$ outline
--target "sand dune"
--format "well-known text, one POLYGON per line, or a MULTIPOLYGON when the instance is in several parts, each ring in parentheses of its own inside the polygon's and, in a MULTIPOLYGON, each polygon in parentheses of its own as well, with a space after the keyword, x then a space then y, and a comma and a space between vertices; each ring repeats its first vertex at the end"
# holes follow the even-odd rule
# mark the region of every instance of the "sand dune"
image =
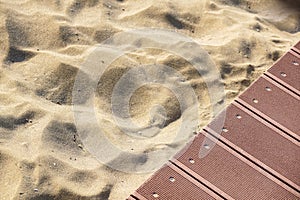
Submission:
MULTIPOLYGON (((74 82, 79 72, 85 73, 82 65, 96 45, 105 41, 117 33, 140 28, 159 28, 175 31, 195 40, 207 51, 220 73, 220 80, 209 80, 215 84, 224 83, 226 97, 223 101, 212 102, 208 95, 207 86, 204 79, 185 59, 159 49, 140 49, 122 56, 114 61, 105 71, 98 82, 95 94, 95 109, 97 120, 109 141, 124 152, 144 154, 140 156, 125 158, 126 153, 110 158, 110 165, 123 166, 126 159, 131 161, 127 168, 138 169, 152 161, 151 152, 162 149, 176 150, 186 143, 186 139, 182 138, 173 146, 168 145, 174 138, 183 120, 193 123, 197 122, 196 130, 206 125, 213 118, 212 107, 223 103, 227 105, 244 90, 288 49, 300 39, 300 5, 299 1, 235 0, 148 1, 128 0, 105 1, 95 0, 0 0, 0 58, 1 62, 0 81, 0 199, 124 199, 151 175, 151 173, 125 173, 102 164, 88 150, 81 139, 72 111, 74 82), (182 94, 189 103, 183 110, 180 106, 180 102, 175 94, 161 83, 142 86, 134 92, 129 102, 129 111, 131 118, 140 127, 120 126, 116 122, 111 108, 113 92, 118 82, 124 74, 143 65, 167 65, 184 77, 166 76, 162 78, 165 82, 174 81, 181 87, 188 85, 194 90, 197 103, 184 90, 182 94), (196 119, 192 115, 195 109, 199 111, 196 119)), ((139 77, 135 78, 130 83, 138 85, 139 77)), ((186 138, 193 136, 193 131, 187 131, 186 138)), ((167 161, 168 153, 162 155, 167 161)), ((88 86, 91 82, 83 83, 88 86)), ((148 40, 141 39, 141 43, 148 40)))

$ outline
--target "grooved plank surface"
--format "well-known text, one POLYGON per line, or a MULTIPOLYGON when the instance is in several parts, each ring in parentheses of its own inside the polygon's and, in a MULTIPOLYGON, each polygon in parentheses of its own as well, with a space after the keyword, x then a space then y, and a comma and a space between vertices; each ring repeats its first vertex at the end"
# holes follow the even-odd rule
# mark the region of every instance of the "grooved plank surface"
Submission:
POLYGON ((293 47, 297 48, 299 53, 300 53, 300 41, 293 47))
POLYGON ((290 86, 296 89, 299 94, 300 88, 300 58, 296 56, 289 52, 281 58, 278 62, 276 62, 274 66, 267 71, 279 79, 286 83, 290 86))
POLYGON ((246 152, 260 161, 299 186, 300 184, 300 149, 299 145, 300 143, 294 142, 285 137, 285 133, 273 127, 268 123, 262 123, 263 121, 259 117, 247 110, 239 109, 243 107, 236 103, 232 104, 215 119, 207 126, 213 130, 218 131, 217 127, 219 126, 221 116, 226 115, 224 126, 224 130, 220 135, 229 141, 234 148, 239 148, 246 152))
POLYGON ((137 200, 131 196, 130 196, 125 200, 137 200))
POLYGON ((173 200, 180 200, 184 199, 197 200, 206 200, 215 199, 200 188, 178 173, 169 166, 165 166, 158 171, 145 183, 139 188, 136 191, 147 199, 152 200, 160 199, 173 200), (170 181, 170 178, 173 178, 172 181, 170 181))
POLYGON ((199 134, 188 149, 182 155, 177 158, 177 160, 202 177, 235 199, 297 199, 297 197, 256 170, 223 148, 218 145, 220 142, 217 143, 207 156, 201 159, 199 157, 199 150, 205 137, 203 134, 199 134), (189 162, 193 158, 194 163, 189 162))
POLYGON ((242 94, 238 97, 258 110, 277 122, 291 131, 296 134, 300 136, 300 119, 299 115, 300 111, 300 106, 299 101, 300 97, 295 96, 297 95, 292 95, 264 78, 265 77, 261 77, 253 84, 242 94))

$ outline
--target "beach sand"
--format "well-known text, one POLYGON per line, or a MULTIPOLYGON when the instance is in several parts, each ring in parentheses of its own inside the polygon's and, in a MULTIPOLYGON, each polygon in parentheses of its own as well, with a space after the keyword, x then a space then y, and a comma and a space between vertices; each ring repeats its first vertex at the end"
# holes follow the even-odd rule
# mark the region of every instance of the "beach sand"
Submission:
MULTIPOLYGON (((220 73, 219 83, 224 83, 226 97, 223 102, 227 105, 254 81, 294 44, 300 39, 300 1, 236 0, 183 0, 169 1, 150 0, 146 1, 130 0, 116 0, 112 1, 86 0, 0 0, 0 119, 0 199, 110 199, 115 200, 124 199, 149 177, 153 173, 131 173, 119 171, 99 162, 87 149, 80 139, 80 134, 77 129, 72 108, 72 92, 77 73, 81 70, 82 64, 96 45, 103 42, 115 34, 134 29, 153 28, 175 31, 197 41, 210 56, 220 73)), ((167 146, 182 123, 182 112, 180 103, 172 92, 161 84, 146 85, 135 91, 130 100, 130 113, 133 120, 143 128, 149 126, 149 117, 160 119, 160 107, 153 111, 154 116, 150 116, 151 108, 158 104, 164 107, 167 117, 164 123, 157 126, 158 135, 148 135, 143 140, 136 140, 123 133, 115 122, 111 111, 111 100, 114 87, 118 81, 128 70, 141 65, 152 64, 163 64, 171 67, 182 74, 186 83, 190 84, 198 100, 198 126, 195 131, 206 125, 212 118, 212 109, 214 105, 209 98, 205 81, 186 60, 163 50, 143 49, 122 56, 111 64, 102 75, 95 93, 95 107, 97 119, 104 133, 110 142, 125 152, 136 153, 144 153, 144 157, 133 159, 129 167, 136 170, 152 159, 147 158, 147 153, 167 146)), ((122 154, 117 158, 111 158, 111 162, 122 167, 122 154)), ((184 145, 187 140, 181 140, 178 145, 184 145)), ((194 134, 190 132, 186 134, 190 137, 194 134)))

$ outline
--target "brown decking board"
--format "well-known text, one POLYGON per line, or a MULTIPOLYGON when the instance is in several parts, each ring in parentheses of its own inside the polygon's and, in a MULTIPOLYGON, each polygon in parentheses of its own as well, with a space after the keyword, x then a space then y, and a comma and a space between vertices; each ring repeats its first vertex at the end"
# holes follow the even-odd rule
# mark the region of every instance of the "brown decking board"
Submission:
POLYGON ((276 183, 270 179, 270 175, 259 169, 259 167, 255 165, 219 141, 203 132, 200 133, 194 140, 188 150, 171 162, 179 165, 191 174, 200 180, 204 179, 227 195, 235 199, 242 199, 246 197, 250 199, 273 199, 276 197, 280 197, 280 199, 296 199, 296 196, 289 191, 281 186, 279 182, 276 183), (199 150, 205 137, 205 135, 213 141, 217 143, 207 156, 203 158, 199 158, 199 150), (192 158, 195 163, 189 163, 192 158))
POLYGON ((268 123, 263 121, 260 117, 254 114, 237 103, 233 103, 224 111, 214 120, 210 123, 206 129, 207 130, 215 135, 219 135, 214 131, 219 131, 213 127, 218 127, 220 116, 226 115, 224 126, 227 132, 222 131, 220 140, 226 143, 236 150, 240 152, 261 165, 269 171, 293 186, 299 189, 300 187, 300 175, 299 171, 300 161, 300 143, 286 136, 285 133, 268 123))
POLYGON ((136 200, 136 198, 135 198, 131 196, 130 196, 125 200, 136 200))
POLYGON ((267 71, 266 75, 276 80, 282 84, 285 85, 286 83, 287 88, 288 88, 297 94, 300 95, 300 55, 292 51, 289 51, 277 62, 274 65, 274 66, 267 71))
POLYGON ((293 50, 298 53, 300 54, 300 40, 298 43, 293 46, 295 47, 292 47, 292 51, 293 50))
POLYGON ((172 199, 177 200, 188 199, 199 200, 204 199, 202 200, 217 199, 224 199, 216 194, 215 194, 204 186, 204 185, 190 177, 186 174, 180 171, 178 168, 171 164, 165 166, 152 176, 151 180, 142 185, 136 192, 135 196, 142 196, 146 199, 172 199))
POLYGON ((221 113, 166 165, 159 170, 135 192, 130 198, 135 200, 156 199, 164 199, 168 200, 177 199, 276 199, 300 199, 300 91, 300 41, 294 47, 281 58, 230 105, 221 113), (210 153, 201 159, 199 153, 204 141, 209 143, 204 150, 210 153), (220 120, 225 116, 224 129, 220 132, 220 120), (174 182, 170 181, 170 177, 176 178, 174 182), (211 147, 213 143, 217 144, 211 147), (154 193, 159 195, 155 197, 154 193))
POLYGON ((264 75, 257 80, 243 93, 236 100, 255 112, 264 117, 267 118, 276 125, 281 128, 289 134, 295 137, 299 140, 300 132, 299 120, 300 106, 300 97, 295 94, 284 88, 264 75), (271 91, 268 91, 267 88, 270 88, 271 91))

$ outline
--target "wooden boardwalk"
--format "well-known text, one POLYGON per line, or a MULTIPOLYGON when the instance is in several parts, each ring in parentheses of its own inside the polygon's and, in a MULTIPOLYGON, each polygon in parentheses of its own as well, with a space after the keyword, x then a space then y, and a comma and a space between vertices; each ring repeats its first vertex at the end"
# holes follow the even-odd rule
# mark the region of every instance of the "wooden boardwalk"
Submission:
POLYGON ((163 199, 167 200, 236 199, 270 199, 287 200, 300 199, 300 41, 282 57, 230 105, 195 137, 188 147, 183 150, 167 163, 133 193, 127 200, 150 200, 163 199), (199 158, 199 151, 206 137, 207 144, 205 148, 211 151, 203 158, 199 158), (220 133, 219 128, 220 120, 224 119, 225 114, 224 127, 220 133), (216 143, 215 147, 210 145, 216 143))

